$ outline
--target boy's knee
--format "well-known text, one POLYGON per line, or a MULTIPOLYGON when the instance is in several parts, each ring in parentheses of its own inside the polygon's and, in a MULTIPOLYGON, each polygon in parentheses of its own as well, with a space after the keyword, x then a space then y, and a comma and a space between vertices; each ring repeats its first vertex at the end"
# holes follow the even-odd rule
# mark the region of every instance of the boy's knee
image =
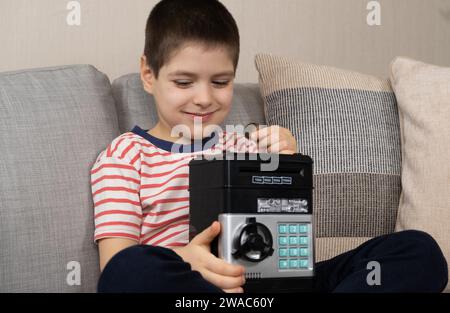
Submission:
POLYGON ((180 257, 170 250, 165 248, 146 245, 136 245, 122 250, 112 257, 105 267, 99 279, 97 288, 98 292, 156 292, 164 284, 168 282, 168 278, 171 270, 171 265, 177 264, 177 266, 187 266, 180 257))
POLYGON ((404 244, 410 245, 414 248, 416 252, 422 255, 428 259, 428 258, 432 257, 437 260, 440 260, 443 256, 439 246, 433 237, 429 234, 423 231, 417 230, 407 230, 397 233, 402 236, 402 240, 404 244))
POLYGON ((438 244, 432 236, 425 232, 417 230, 408 230, 397 233, 402 236, 402 240, 406 245, 414 250, 414 256, 419 258, 420 263, 423 267, 424 272, 429 276, 429 280, 434 285, 430 287, 430 291, 439 292, 443 290, 447 284, 448 280, 448 269, 447 262, 438 244))

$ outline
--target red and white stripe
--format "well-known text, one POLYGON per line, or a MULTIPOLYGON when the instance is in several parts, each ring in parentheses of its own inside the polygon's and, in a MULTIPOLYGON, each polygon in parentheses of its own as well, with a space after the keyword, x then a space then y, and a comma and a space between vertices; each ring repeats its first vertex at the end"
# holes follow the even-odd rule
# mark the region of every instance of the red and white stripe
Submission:
POLYGON ((127 132, 114 139, 108 147, 100 153, 91 171, 91 186, 94 205, 95 225, 94 241, 111 237, 132 239, 139 243, 166 247, 183 246, 188 243, 189 235, 189 169, 188 164, 191 159, 200 154, 213 153, 220 153, 224 150, 239 152, 257 152, 256 144, 239 135, 223 132, 217 144, 211 149, 205 151, 189 153, 170 153, 159 148, 137 134, 127 132))

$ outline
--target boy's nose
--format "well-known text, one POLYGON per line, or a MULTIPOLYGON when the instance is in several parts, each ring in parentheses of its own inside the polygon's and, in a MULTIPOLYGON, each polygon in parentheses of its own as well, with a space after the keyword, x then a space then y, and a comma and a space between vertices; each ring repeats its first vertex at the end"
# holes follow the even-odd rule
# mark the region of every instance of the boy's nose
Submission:
POLYGON ((211 93, 208 87, 202 87, 197 94, 194 100, 194 104, 203 108, 209 107, 212 103, 212 98, 211 93))
POLYGON ((210 106, 211 104, 211 102, 196 102, 195 105, 202 108, 203 109, 204 109, 210 106))

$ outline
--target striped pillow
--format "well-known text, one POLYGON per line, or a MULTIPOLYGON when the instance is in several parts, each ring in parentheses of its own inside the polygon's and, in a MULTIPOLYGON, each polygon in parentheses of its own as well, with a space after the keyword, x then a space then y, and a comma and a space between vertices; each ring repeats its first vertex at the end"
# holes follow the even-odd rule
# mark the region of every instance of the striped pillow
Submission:
POLYGON ((401 187, 400 171, 401 161, 399 122, 396 100, 388 79, 384 80, 354 72, 323 66, 301 63, 291 59, 265 54, 258 54, 255 59, 261 91, 264 101, 266 120, 269 125, 278 125, 290 129, 298 142, 299 152, 311 156, 314 161, 314 204, 316 224, 316 237, 318 241, 318 252, 324 251, 318 260, 328 258, 352 248, 372 237, 393 232, 395 227, 401 187))

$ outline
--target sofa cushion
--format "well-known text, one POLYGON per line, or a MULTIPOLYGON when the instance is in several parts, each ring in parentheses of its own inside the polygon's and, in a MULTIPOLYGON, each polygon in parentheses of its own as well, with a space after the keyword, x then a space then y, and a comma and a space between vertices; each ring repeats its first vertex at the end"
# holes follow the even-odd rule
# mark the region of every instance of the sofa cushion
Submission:
MULTIPOLYGON (((158 118, 153 96, 147 93, 143 88, 141 79, 139 74, 134 73, 122 76, 113 81, 112 86, 113 92, 116 102, 120 128, 122 132, 129 132, 136 124, 145 129, 151 129, 157 122, 158 118)), ((223 128, 227 125, 241 125, 245 126, 252 121, 259 124, 265 124, 265 119, 263 109, 263 103, 258 84, 252 83, 234 83, 234 92, 232 108, 227 118, 221 126, 223 128)))
MULTIPOLYGON (((402 192, 400 200, 396 230, 416 229, 425 231, 434 237, 440 246, 449 264, 450 262, 450 194, 450 74, 450 69, 429 64, 402 57, 394 59, 391 65, 391 79, 398 101, 400 121, 402 152, 402 192)), ((450 292, 450 284, 445 291, 450 292)))
MULTIPOLYGON (((394 231, 401 185, 400 180, 400 166, 401 162, 398 117, 396 101, 388 80, 325 66, 301 63, 294 59, 279 57, 268 54, 258 54, 255 60, 265 107, 266 117, 269 125, 276 124, 290 129, 298 142, 299 152, 311 156, 314 162, 314 187, 313 198, 316 222, 316 238, 348 238, 350 244, 339 246, 349 249, 361 242, 361 238, 369 238, 394 231)), ((326 256, 329 257, 345 251, 341 248, 326 256)), ((324 258, 318 254, 318 259, 324 258)))
POLYGON ((89 172, 98 154, 114 138, 120 134, 110 84, 107 77, 90 65, 74 65, 0 73, 0 178, 1 182, 0 199, 0 292, 95 292, 99 272, 98 251, 93 242, 94 224, 89 172), (81 278, 78 284, 77 270, 81 278))

